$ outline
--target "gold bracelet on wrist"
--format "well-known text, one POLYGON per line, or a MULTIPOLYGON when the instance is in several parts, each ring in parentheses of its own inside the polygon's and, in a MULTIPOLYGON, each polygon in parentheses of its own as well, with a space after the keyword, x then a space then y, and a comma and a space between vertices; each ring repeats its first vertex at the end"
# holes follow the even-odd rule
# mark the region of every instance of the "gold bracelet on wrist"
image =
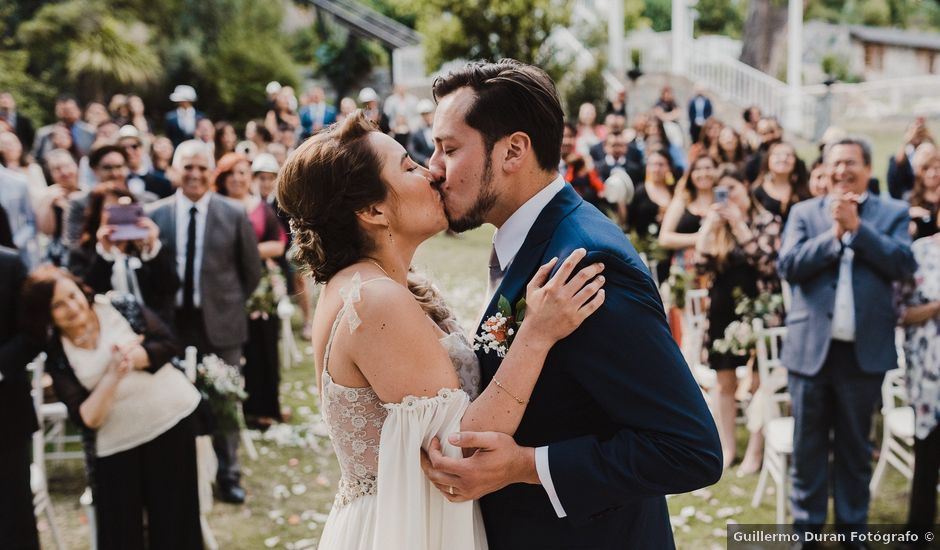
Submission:
POLYGON ((508 395, 513 399, 520 405, 525 405, 528 401, 522 400, 517 397, 511 392, 506 388, 494 377, 492 380, 497 387, 508 395))

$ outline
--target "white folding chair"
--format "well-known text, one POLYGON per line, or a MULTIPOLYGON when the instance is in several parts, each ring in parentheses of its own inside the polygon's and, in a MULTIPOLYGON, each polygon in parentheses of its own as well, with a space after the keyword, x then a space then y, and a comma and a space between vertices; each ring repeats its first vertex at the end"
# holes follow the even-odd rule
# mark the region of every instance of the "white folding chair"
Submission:
POLYGON ((41 354, 32 365, 36 365, 41 368, 33 369, 33 385, 35 402, 40 423, 40 429, 43 435, 43 439, 47 445, 51 444, 53 448, 44 454, 44 460, 84 460, 84 453, 82 449, 70 451, 66 450, 66 445, 70 443, 81 444, 81 435, 67 435, 66 424, 68 420, 68 410, 63 402, 44 403, 42 381, 44 373, 45 354, 41 354))
MULTIPOLYGON (((204 545, 209 550, 218 550, 218 544, 207 518, 213 507, 212 483, 216 474, 217 462, 210 435, 196 436, 197 474, 197 479, 200 513, 200 522, 204 545)), ((184 358, 182 363, 183 369, 190 381, 194 383, 196 379, 198 351, 194 346, 188 346, 185 350, 184 358)), ((241 436, 245 437, 244 429, 241 436)))
MULTIPOLYGON (((33 495, 33 501, 34 513, 37 518, 44 515, 49 526, 53 540, 58 550, 64 550, 65 546, 58 528, 58 524, 48 489, 47 478, 45 468, 45 440, 42 428, 33 434, 33 459, 30 468, 30 482, 33 495)), ((43 399, 42 384, 45 356, 40 354, 27 368, 32 370, 32 398, 41 426, 42 424, 42 405, 43 399)))
POLYGON ((686 292, 686 301, 683 316, 682 351, 689 365, 698 384, 707 392, 715 387, 717 379, 714 371, 702 363, 702 354, 705 337, 705 330, 707 325, 708 289, 693 289, 686 292))
POLYGON ((286 296, 279 301, 277 308, 277 314, 281 322, 281 360, 285 368, 291 368, 293 364, 301 362, 303 358, 295 339, 291 321, 294 314, 295 308, 289 297, 286 296))
POLYGON ((903 369, 895 369, 886 373, 882 387, 883 439, 879 459, 870 482, 870 495, 874 497, 888 465, 892 466, 909 480, 913 478, 914 455, 912 449, 913 445, 915 420, 913 408, 908 405, 903 369))
POLYGON ((86 487, 79 500, 81 506, 86 515, 88 528, 89 528, 90 546, 90 550, 97 550, 97 537, 96 516, 91 489, 90 487, 86 487))
POLYGON ((786 500, 788 480, 788 460, 793 451, 794 421, 793 416, 783 416, 782 410, 791 400, 788 392, 776 392, 764 381, 770 381, 773 370, 784 368, 780 360, 780 348, 787 331, 786 327, 765 328, 761 319, 756 319, 752 322, 757 343, 757 363, 762 385, 758 392, 765 392, 759 397, 764 400, 763 414, 765 414, 763 464, 757 487, 752 500, 752 507, 758 507, 765 493, 768 479, 772 479, 776 489, 776 523, 782 525, 785 521, 787 510, 786 500))

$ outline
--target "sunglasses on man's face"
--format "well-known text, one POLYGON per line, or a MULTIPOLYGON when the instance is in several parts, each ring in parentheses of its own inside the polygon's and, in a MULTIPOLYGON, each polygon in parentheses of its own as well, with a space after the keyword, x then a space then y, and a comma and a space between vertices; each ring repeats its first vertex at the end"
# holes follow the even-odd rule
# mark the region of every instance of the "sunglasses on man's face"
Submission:
POLYGON ((126 149, 130 149, 137 150, 141 148, 141 145, 138 143, 129 143, 131 144, 127 144, 123 147, 126 149))

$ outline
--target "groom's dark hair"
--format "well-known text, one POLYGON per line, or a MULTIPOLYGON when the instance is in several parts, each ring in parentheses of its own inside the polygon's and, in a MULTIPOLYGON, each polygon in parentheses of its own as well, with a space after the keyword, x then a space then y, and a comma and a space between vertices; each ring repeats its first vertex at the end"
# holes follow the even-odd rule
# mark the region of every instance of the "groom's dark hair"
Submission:
POLYGON ((530 138, 539 166, 546 171, 556 171, 559 164, 564 121, 564 117, 555 86, 550 76, 540 68, 510 59, 502 59, 496 63, 484 62, 472 62, 444 76, 437 77, 432 86, 433 95, 436 101, 464 87, 470 87, 475 93, 475 98, 465 115, 465 123, 482 134, 487 153, 491 153, 496 141, 517 131, 526 133, 530 138))

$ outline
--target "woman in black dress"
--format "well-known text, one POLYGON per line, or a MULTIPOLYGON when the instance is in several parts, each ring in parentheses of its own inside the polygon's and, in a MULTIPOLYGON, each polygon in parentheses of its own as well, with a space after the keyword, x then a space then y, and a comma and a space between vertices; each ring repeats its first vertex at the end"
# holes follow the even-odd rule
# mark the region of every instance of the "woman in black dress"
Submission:
MULTIPOLYGON (((672 199, 673 195, 671 160, 668 154, 660 150, 653 150, 647 155, 644 181, 636 188, 634 196, 627 211, 626 224, 628 231, 634 231, 639 239, 646 240, 658 238, 664 214, 672 199)), ((668 275, 669 267, 669 262, 667 258, 657 263, 657 275, 658 283, 662 283, 668 275)))
MULTIPOLYGON (((665 214, 659 237, 659 245, 667 250, 680 251, 691 249, 696 245, 702 218, 707 214, 712 205, 713 189, 717 175, 717 165, 710 156, 702 156, 695 160, 679 183, 675 194, 665 214)), ((685 265, 684 259, 680 255, 679 259, 685 265)))
MULTIPOLYGON (((711 351, 712 343, 724 337, 725 329, 736 319, 734 294, 736 290, 753 299, 761 292, 779 292, 780 282, 775 269, 776 259, 780 244, 781 224, 780 219, 757 203, 750 194, 742 176, 733 169, 722 171, 717 186, 727 191, 727 200, 713 204, 704 219, 696 242, 694 260, 697 272, 710 278, 708 322, 706 346, 709 350, 709 364, 717 373, 719 395, 716 414, 723 446, 725 467, 730 466, 736 457, 735 427, 737 379, 734 368, 747 363, 748 357, 711 351)), ((747 456, 744 463, 749 468, 760 463, 758 456, 747 456)), ((759 453, 763 445, 755 442, 748 447, 749 453, 759 453)))
POLYGON ((808 176, 804 164, 800 162, 793 146, 785 142, 778 142, 770 146, 762 161, 760 172, 754 183, 753 195, 763 207, 781 218, 785 224, 790 209, 795 203, 812 197, 808 184, 808 176))

